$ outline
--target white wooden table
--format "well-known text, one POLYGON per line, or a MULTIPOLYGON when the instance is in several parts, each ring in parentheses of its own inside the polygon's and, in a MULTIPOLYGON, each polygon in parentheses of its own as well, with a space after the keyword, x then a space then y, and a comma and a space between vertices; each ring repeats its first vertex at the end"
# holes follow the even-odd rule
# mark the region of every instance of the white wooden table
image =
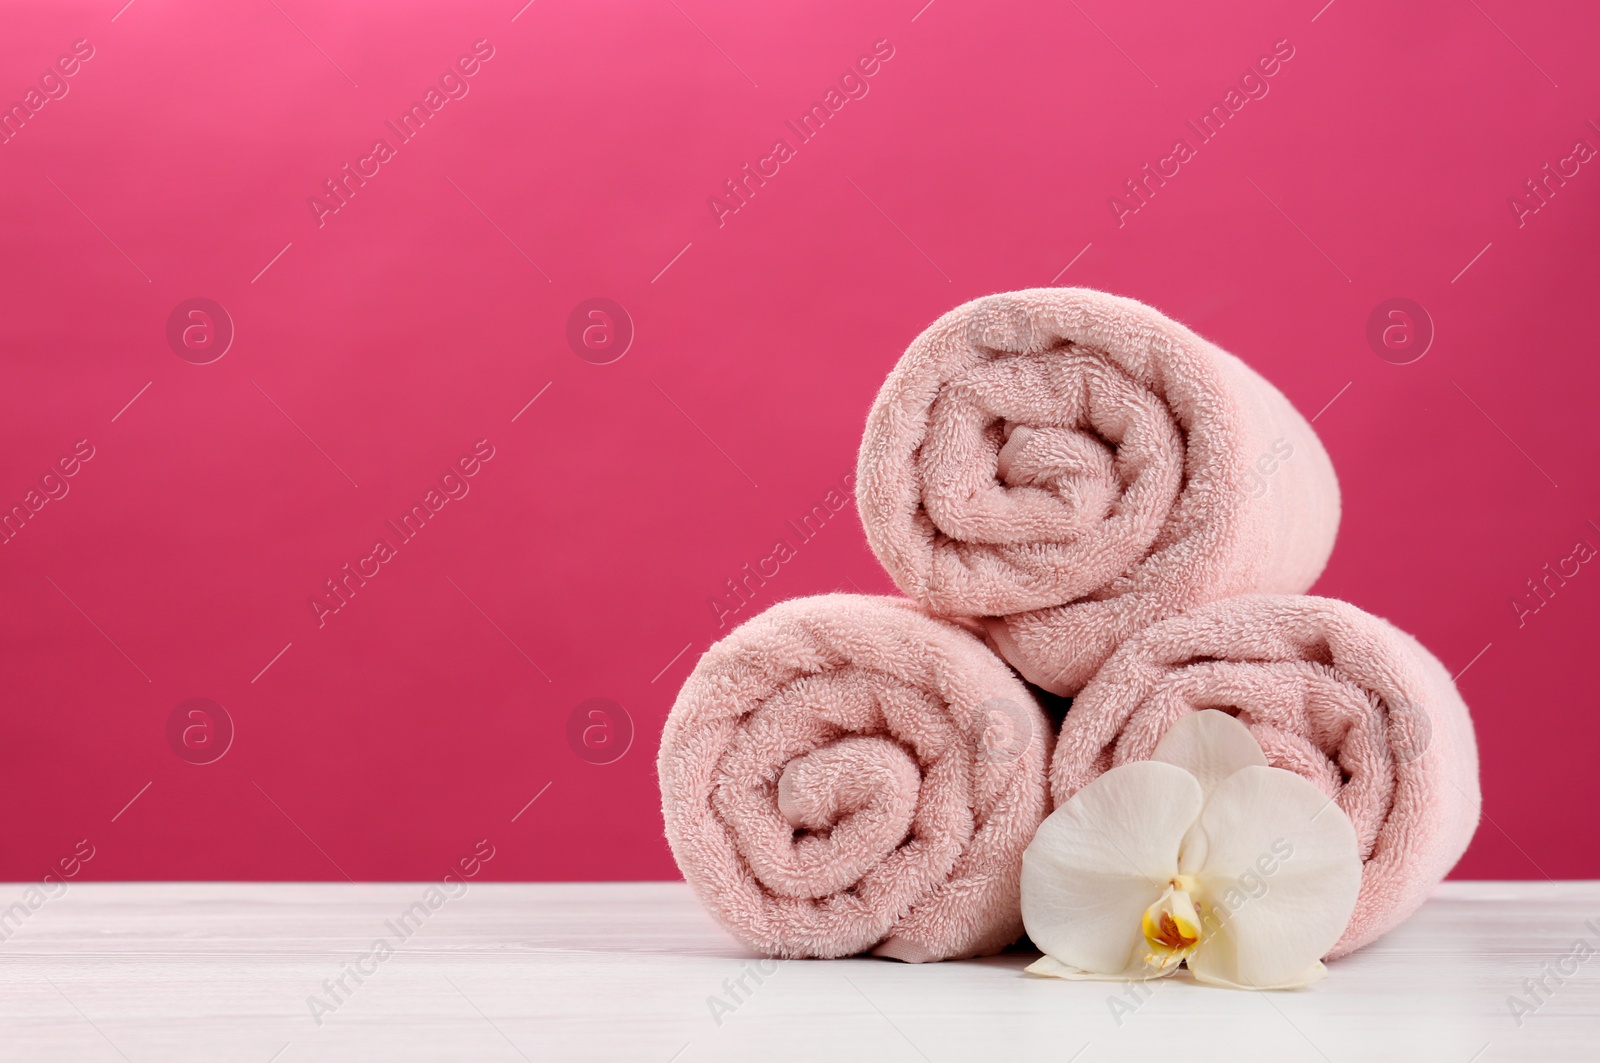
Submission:
MULTIPOLYGON (((1267 995, 1170 982, 1136 1002, 1119 986, 1038 979, 1021 973, 1031 953, 919 967, 878 960, 768 962, 760 981, 745 973, 753 960, 711 923, 682 884, 480 884, 412 917, 418 927, 384 960, 373 954, 374 941, 400 938, 390 923, 426 893, 415 884, 75 884, 31 913, 0 946, 0 1060, 173 1061, 268 1063, 368 1060, 676 1060, 1075 1060, 1490 1061, 1600 1058, 1600 883, 1451 883, 1409 924, 1335 967, 1327 980, 1307 990, 1267 995), (1554 966, 1581 939, 1598 953, 1566 976, 1554 966), (1562 982, 1531 998, 1523 979, 1541 977, 1546 962, 1562 982), (1507 999, 1514 995, 1531 1007, 1518 1026, 1507 999), (313 994, 331 1008, 312 1017, 313 994), (349 993, 328 991, 342 974, 349 993)), ((0 885, 0 906, 22 897, 22 885, 0 885)))

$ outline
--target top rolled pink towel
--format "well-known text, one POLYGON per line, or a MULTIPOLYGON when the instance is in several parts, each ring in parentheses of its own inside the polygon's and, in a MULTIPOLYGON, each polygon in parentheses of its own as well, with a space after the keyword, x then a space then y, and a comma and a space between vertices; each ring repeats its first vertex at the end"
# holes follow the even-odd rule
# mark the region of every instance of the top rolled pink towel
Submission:
POLYGON ((982 618, 992 644, 1026 679, 1054 693, 1070 695, 1080 689, 1123 639, 1149 624, 1206 601, 1247 592, 1302 593, 1319 577, 1331 551, 1339 517, 1339 491, 1331 463, 1310 425, 1274 387, 1240 360, 1151 308, 1130 299, 1085 289, 1029 289, 975 300, 944 314, 916 339, 887 378, 870 412, 858 460, 857 501, 869 543, 900 589, 937 614, 982 618))

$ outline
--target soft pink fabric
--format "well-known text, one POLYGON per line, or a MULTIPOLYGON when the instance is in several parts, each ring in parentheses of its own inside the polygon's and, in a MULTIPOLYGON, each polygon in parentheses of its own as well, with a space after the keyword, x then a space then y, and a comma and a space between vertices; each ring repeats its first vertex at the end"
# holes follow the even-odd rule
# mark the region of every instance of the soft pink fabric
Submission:
POLYGON ((770 956, 829 958, 863 951, 914 962, 991 954, 1020 937, 1019 878, 1022 853, 1048 810, 1049 723, 1024 685, 973 635, 896 598, 830 595, 784 602, 747 622, 708 650, 686 682, 667 720, 658 761, 667 838, 682 873, 712 913, 742 942, 770 956))
POLYGON ((1247 725, 1272 764, 1306 777, 1334 799, 1356 828, 1365 867, 1353 918, 1331 955, 1343 955, 1377 938, 1416 910, 1461 856, 1477 826, 1480 804, 1477 749, 1469 713, 1444 666, 1413 637, 1345 602, 1311 596, 1249 595, 1207 604, 1148 628, 1123 644, 1074 700, 1052 756, 1051 789, 1057 806, 1112 766, 1148 758, 1167 729, 1188 712, 1211 708, 1233 712, 1247 725))
POLYGON ((939 615, 985 617, 991 642, 1027 679, 1060 695, 1076 692, 1123 639, 1147 624, 1208 600, 1249 591, 1299 592, 1311 587, 1329 556, 1338 522, 1339 492, 1331 464, 1309 424, 1273 386, 1233 356, 1148 307, 1127 298, 1071 288, 1029 290, 975 300, 942 316, 916 339, 885 381, 869 416, 858 462, 857 500, 869 543, 901 589, 939 615))

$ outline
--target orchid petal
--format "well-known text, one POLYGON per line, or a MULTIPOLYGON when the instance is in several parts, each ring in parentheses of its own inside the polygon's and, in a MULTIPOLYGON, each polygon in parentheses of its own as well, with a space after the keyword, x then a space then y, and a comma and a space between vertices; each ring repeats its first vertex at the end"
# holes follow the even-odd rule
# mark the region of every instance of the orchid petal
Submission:
POLYGON ((1114 768, 1087 785, 1044 821, 1024 854, 1021 881, 1021 911, 1030 938, 1043 951, 1066 966, 1098 976, 1142 979, 1150 973, 1141 960, 1146 950, 1140 923, 1145 911, 1163 895, 1176 875, 1180 843, 1203 809, 1203 795, 1192 774, 1171 764, 1143 760, 1114 768))
POLYGON ((1318 960, 1297 975, 1279 983, 1260 985, 1235 983, 1218 976, 1215 972, 1203 965, 1198 970, 1191 966, 1191 973, 1196 981, 1225 988, 1255 990, 1285 990, 1302 988, 1321 980, 1327 973, 1327 968, 1318 960))
POLYGON ((1177 765, 1194 775, 1208 796, 1220 781, 1246 767, 1267 765, 1267 760, 1248 728, 1234 717, 1219 710, 1208 709, 1188 714, 1173 724, 1156 746, 1151 759, 1177 765))
POLYGON ((1351 916, 1360 886, 1362 869, 1355 830, 1343 812, 1312 783, 1286 770, 1258 766, 1244 768, 1217 784, 1196 824, 1208 843, 1204 865, 1195 876, 1204 901, 1202 943, 1188 959, 1190 970, 1203 981, 1252 988, 1278 988, 1296 985, 1339 938, 1351 916))
POLYGON ((1026 973, 1068 980, 1103 981, 1143 981, 1170 976, 1176 972, 1176 967, 1160 972, 1146 967, 1130 970, 1116 974, 1102 974, 1085 971, 1071 966, 1047 955, 1025 968, 1026 973))

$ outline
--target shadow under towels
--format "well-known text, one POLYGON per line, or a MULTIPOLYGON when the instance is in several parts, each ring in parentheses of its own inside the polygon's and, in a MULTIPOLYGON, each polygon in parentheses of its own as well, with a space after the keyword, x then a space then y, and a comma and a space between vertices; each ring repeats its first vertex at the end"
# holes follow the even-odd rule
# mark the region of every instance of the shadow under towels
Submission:
POLYGON ((943 315, 915 340, 889 375, 870 412, 858 460, 857 501, 869 543, 900 589, 939 615, 983 618, 992 644, 1027 680, 1059 695, 1076 693, 1123 639, 1146 625, 1208 600, 1246 592, 1300 593, 1316 581, 1331 551, 1339 517, 1339 492, 1331 463, 1310 425, 1273 386, 1237 358, 1140 302, 1086 289, 1031 289, 974 300, 943 315))
MULTIPOLYGON (((1113 766, 1149 758, 1166 730, 1188 713, 1209 708, 1229 711, 1248 726, 1271 766, 1295 772, 1318 786, 1352 820, 1364 869, 1351 922, 1329 956, 1345 955, 1394 927, 1420 906, 1463 854, 1477 826, 1481 803, 1476 742, 1468 710, 1445 667, 1412 636, 1346 602, 1312 596, 1248 595, 1210 603, 1152 626, 1123 644, 1074 700, 1055 746, 1051 770, 1052 797, 1058 806, 1113 766)), ((1292 857, 1278 873, 1294 874, 1292 857)))
POLYGON ((1022 934, 1019 887, 1022 854, 1049 808, 1047 772, 1052 728, 1024 684, 974 635, 898 599, 838 594, 782 602, 743 625, 706 651, 681 691, 666 723, 658 763, 667 839, 683 875, 712 914, 748 947, 772 956, 832 958, 866 952, 912 962, 983 955, 1001 950, 1022 934))

